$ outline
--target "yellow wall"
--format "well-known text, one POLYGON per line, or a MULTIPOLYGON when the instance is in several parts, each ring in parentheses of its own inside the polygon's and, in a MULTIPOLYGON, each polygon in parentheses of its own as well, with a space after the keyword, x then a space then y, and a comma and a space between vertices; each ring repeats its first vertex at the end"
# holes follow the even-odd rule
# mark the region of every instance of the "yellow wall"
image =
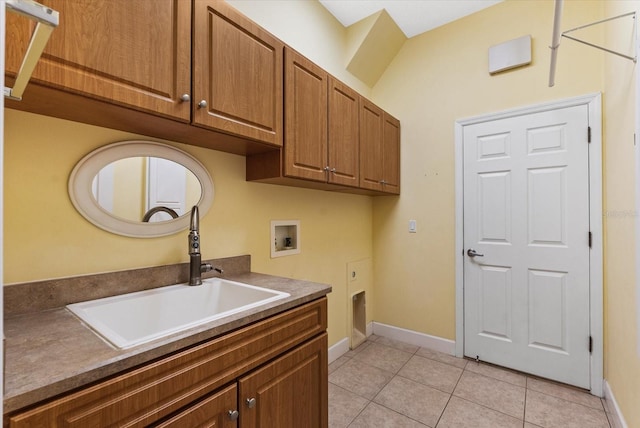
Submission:
MULTIPOLYGON (((72 206, 67 193, 68 176, 75 163, 93 149, 112 142, 141 138, 141 136, 7 109, 5 113, 4 266, 4 282, 11 283, 182 262, 187 262, 186 231, 169 237, 146 239, 134 239, 115 235, 97 228, 80 216, 72 206)), ((203 258, 217 258, 251 253, 253 271, 328 283, 335 287, 329 302, 331 310, 329 332, 332 343, 347 336, 346 296, 347 292, 346 267, 348 262, 371 257, 371 198, 367 197, 245 182, 244 157, 184 145, 174 144, 201 161, 213 176, 216 191, 213 207, 201 220, 202 250, 203 258), (270 221, 276 219, 297 219, 301 220, 302 254, 274 259, 270 259, 270 221)))
MULTIPOLYGON (((402 132, 402 194, 399 199, 380 198, 374 199, 374 276, 376 295, 374 310, 377 321, 449 339, 455 339, 455 245, 454 123, 458 119, 546 101, 602 91, 602 54, 594 49, 574 43, 563 42, 559 57, 555 88, 547 88, 549 69, 549 42, 553 17, 553 2, 531 1, 506 1, 460 20, 408 40, 372 91, 372 99, 401 120, 402 132), (488 47, 527 34, 532 36, 532 65, 493 76, 488 74, 488 47), (418 233, 408 234, 408 219, 417 219, 418 233)), ((602 15, 602 3, 589 1, 565 1, 563 29, 600 19, 602 15)))
POLYGON ((320 65, 326 70, 363 95, 368 97, 371 89, 364 83, 345 70, 348 45, 347 38, 347 30, 317 1, 265 0, 226 0, 234 7, 254 21, 268 30, 287 44, 311 60, 320 65))
MULTIPOLYGON (((230 4, 402 120, 402 196, 371 198, 244 182, 243 157, 174 144, 200 159, 210 171, 216 186, 216 198, 211 212, 202 218, 203 254, 206 258, 252 253, 254 271, 331 283, 329 328, 330 345, 348 335, 347 294, 362 285, 348 282, 347 262, 365 271, 360 278, 375 282, 366 308, 376 321, 455 340, 454 235, 454 125, 455 119, 594 92, 604 91, 605 209, 609 214, 635 210, 632 182, 634 175, 633 156, 634 66, 628 62, 565 39, 561 44, 555 88, 547 87, 553 1, 510 0, 407 41, 373 90, 345 71, 346 31, 315 1, 287 1, 231 0, 230 4), (533 63, 529 66, 490 77, 487 70, 487 47, 528 33, 533 36, 533 63), (302 255, 270 260, 269 223, 273 219, 301 219, 302 255), (407 234, 408 219, 418 220, 418 234, 407 234)), ((76 213, 65 192, 68 175, 75 162, 91 150, 108 143, 140 136, 6 110, 5 167, 5 283, 17 282, 187 261, 183 234, 148 240, 119 237, 95 228, 76 213)), ((611 214, 605 218, 605 374, 630 426, 640 426, 640 365, 636 342, 638 337, 634 291, 633 217, 611 214)), ((562 28, 569 28, 637 8, 640 1, 565 1, 562 28)), ((628 41, 612 27, 583 34, 584 38, 609 44, 628 41)))
MULTIPOLYGON (((553 2, 527 1, 507 1, 486 10, 409 40, 372 90, 372 98, 402 120, 402 196, 398 199, 374 198, 374 314, 377 321, 455 340, 454 199, 454 123, 456 119, 595 92, 604 92, 604 146, 605 220, 605 374, 629 426, 640 426, 640 371, 635 290, 634 195, 634 162, 635 66, 630 61, 563 39, 559 53, 555 88, 547 88, 553 2), (489 46, 530 33, 533 39, 533 62, 530 66, 493 76, 487 73, 487 50, 489 46), (418 219, 418 234, 407 234, 408 219, 418 219)), ((566 29, 640 8, 639 1, 569 1, 564 3, 562 28, 566 29)), ((582 32, 579 37, 623 51, 633 52, 628 23, 618 22, 582 32)))
MULTIPOLYGON (((604 65, 605 91, 604 102, 605 124, 604 128, 605 148, 605 214, 604 218, 605 232, 605 377, 611 388, 629 427, 640 427, 640 365, 637 296, 635 266, 636 257, 634 235, 636 215, 634 188, 635 176, 635 152, 634 145, 635 119, 637 100, 635 94, 636 66, 630 61, 611 55, 606 55, 604 65)), ((630 18, 605 26, 605 45, 623 52, 633 52, 634 45, 630 18)), ((640 9, 640 1, 605 2, 605 16, 610 17, 640 9)))
POLYGON ((134 220, 141 219, 145 212, 146 198, 146 159, 142 157, 134 157, 119 160, 113 164, 113 209, 112 213, 120 218, 134 220))
MULTIPOLYGON (((67 194, 68 176, 75 163, 93 149, 120 140, 145 138, 137 135, 14 111, 6 109, 5 113, 4 264, 4 282, 11 283, 181 262, 187 262, 186 232, 163 238, 135 239, 114 235, 96 228, 75 211, 67 194)), ((202 249, 204 259, 251 254, 253 271, 328 283, 334 287, 329 297, 329 345, 347 336, 347 263, 372 258, 372 199, 367 197, 245 182, 245 157, 207 150, 198 147, 174 144, 199 159, 208 169, 214 180, 216 192, 212 210, 201 219, 202 249), (270 220, 300 219, 301 223, 302 254, 270 259, 270 220)), ((317 2, 292 2, 232 1, 234 6, 345 82, 367 96, 370 89, 344 70, 345 29, 317 2)))

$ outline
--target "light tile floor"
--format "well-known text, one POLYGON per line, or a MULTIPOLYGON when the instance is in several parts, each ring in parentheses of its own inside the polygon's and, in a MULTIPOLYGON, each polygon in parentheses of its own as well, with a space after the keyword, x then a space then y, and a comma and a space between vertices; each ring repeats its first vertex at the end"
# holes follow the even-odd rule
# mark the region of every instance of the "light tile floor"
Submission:
POLYGON ((535 428, 616 428, 602 400, 581 390, 494 366, 463 359, 374 335, 361 345, 333 362, 329 367, 329 428, 375 428, 379 427, 398 428, 445 428, 449 427, 498 428, 502 427, 535 428))

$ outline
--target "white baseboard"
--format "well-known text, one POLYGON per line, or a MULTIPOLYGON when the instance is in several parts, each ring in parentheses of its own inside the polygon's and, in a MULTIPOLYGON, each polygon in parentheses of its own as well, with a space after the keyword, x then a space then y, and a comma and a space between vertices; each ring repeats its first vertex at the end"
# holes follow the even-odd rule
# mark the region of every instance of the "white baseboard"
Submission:
POLYGON ((615 420, 613 421, 614 425, 614 428, 628 428, 628 426, 619 407, 611 389, 607 381, 605 379, 603 382, 604 398, 607 402, 606 405, 610 413, 609 413, 615 420))
POLYGON ((328 363, 330 364, 344 354, 349 351, 349 340, 346 336, 328 349, 328 363))
MULTIPOLYGON (((425 334, 376 322, 369 322, 366 327, 366 336, 368 337, 373 334, 391 339, 398 340, 410 344, 453 355, 455 351, 455 342, 451 340, 425 334)), ((328 362, 329 364, 336 360, 350 350, 350 342, 347 336, 328 348, 328 362)))
POLYGON ((455 350, 455 341, 418 332, 375 322, 373 322, 373 334, 380 336, 385 337, 418 346, 449 354, 454 356, 455 350))

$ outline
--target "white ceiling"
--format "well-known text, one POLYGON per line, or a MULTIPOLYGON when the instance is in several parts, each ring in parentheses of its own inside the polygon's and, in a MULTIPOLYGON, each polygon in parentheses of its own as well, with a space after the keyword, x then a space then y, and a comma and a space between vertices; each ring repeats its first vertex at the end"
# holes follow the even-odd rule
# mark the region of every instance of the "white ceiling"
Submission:
POLYGON ((409 38, 499 3, 503 0, 318 0, 331 13, 346 27, 381 10, 385 9, 408 38, 409 38))

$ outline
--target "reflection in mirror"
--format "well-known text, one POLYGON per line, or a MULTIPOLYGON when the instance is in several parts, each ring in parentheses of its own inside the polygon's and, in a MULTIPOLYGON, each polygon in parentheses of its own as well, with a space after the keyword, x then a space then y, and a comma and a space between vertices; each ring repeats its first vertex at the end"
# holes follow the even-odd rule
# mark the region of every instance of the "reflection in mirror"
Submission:
POLYGON ((170 145, 147 141, 134 140, 115 143, 94 150, 78 162, 69 178, 69 194, 71 201, 80 214, 93 224, 107 231, 124 236, 151 238, 173 234, 189 228, 191 206, 198 205, 202 217, 206 214, 212 205, 214 194, 213 182, 207 169, 191 155, 170 145))
POLYGON ((200 200, 202 193, 199 181, 189 169, 178 163, 164 158, 137 156, 118 160, 103 167, 95 177, 92 186, 92 193, 98 204, 105 210, 117 217, 130 221, 159 222, 173 219, 183 215, 200 200))

